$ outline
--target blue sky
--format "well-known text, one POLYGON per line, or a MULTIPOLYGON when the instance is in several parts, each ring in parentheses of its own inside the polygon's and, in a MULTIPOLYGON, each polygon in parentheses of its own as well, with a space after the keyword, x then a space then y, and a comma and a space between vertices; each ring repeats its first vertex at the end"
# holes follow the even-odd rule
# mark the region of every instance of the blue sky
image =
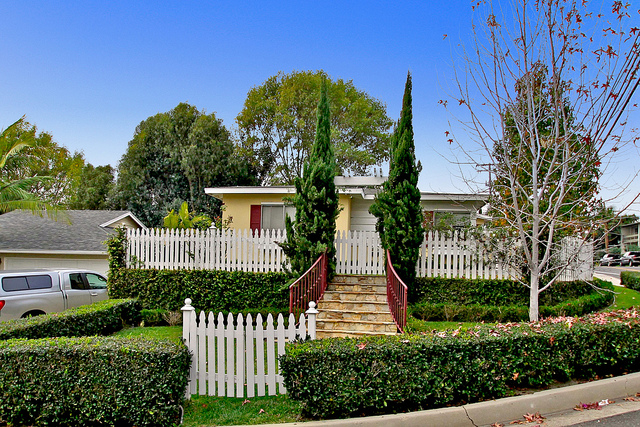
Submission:
MULTIPOLYGON (((458 167, 447 160, 454 159, 444 135, 452 118, 437 102, 443 98, 452 76, 452 60, 459 51, 457 45, 471 36, 471 1, 277 1, 214 2, 210 1, 99 1, 37 1, 4 2, 0 20, 0 129, 24 115, 40 130, 50 132, 57 142, 73 151, 83 151, 88 163, 117 165, 135 131, 136 125, 151 115, 169 110, 184 101, 221 118, 228 128, 233 129, 248 91, 279 71, 324 69, 332 78, 352 80, 355 86, 386 103, 390 118, 399 117, 406 72, 411 71, 413 78, 414 124, 417 155, 424 166, 419 185, 423 191, 469 191, 458 175, 458 167)), ((630 151, 613 169, 608 181, 610 186, 637 171, 638 150, 630 151)), ((615 205, 629 201, 629 193, 615 205)))

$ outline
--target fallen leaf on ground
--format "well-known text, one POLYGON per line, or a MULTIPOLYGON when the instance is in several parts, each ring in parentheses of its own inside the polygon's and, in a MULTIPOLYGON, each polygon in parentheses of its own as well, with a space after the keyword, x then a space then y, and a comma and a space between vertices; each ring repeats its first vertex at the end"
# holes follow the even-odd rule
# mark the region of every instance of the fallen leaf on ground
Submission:
POLYGON ((242 402, 242 404, 243 406, 248 403, 250 403, 250 400, 246 399, 242 402))
POLYGON ((260 409, 259 412, 259 414, 265 413, 265 410, 264 409, 260 409))
POLYGON ((489 426, 491 427, 504 427, 504 425, 499 423, 494 423, 489 426))
POLYGON ((586 403, 581 403, 574 408, 574 410, 580 411, 587 410, 600 410, 602 409, 599 403, 597 402, 593 402, 595 403, 590 403, 584 404, 586 403))
POLYGON ((524 415, 523 416, 524 420, 516 420, 511 422, 510 424, 518 424, 539 423, 543 423, 545 419, 538 411, 534 414, 528 413, 524 415))

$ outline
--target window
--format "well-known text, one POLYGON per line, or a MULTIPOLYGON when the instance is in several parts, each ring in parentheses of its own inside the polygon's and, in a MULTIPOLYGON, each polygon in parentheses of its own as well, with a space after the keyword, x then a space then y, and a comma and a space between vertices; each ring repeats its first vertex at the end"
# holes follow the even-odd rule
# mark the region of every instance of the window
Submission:
POLYGON ((107 287, 107 282, 105 278, 96 274, 88 273, 87 272, 86 277, 86 278, 88 282, 91 289, 106 289, 107 287))
POLYGON ((71 289, 82 290, 86 289, 84 282, 80 273, 71 273, 73 274, 69 274, 69 278, 71 289))
POLYGON ((22 291, 32 289, 47 289, 52 288, 52 284, 51 277, 47 275, 38 275, 34 276, 6 277, 2 279, 2 289, 7 292, 18 291, 22 291))
POLYGON ((295 208, 291 206, 286 206, 282 203, 264 203, 260 205, 251 205, 251 217, 250 222, 252 231, 261 229, 264 230, 285 230, 285 215, 289 215, 292 219, 295 215, 295 208))

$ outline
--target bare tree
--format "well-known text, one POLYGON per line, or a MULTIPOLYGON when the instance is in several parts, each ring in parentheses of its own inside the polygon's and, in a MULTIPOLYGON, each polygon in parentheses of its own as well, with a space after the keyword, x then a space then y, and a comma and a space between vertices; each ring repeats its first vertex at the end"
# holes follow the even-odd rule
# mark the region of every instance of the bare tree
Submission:
POLYGON ((508 259, 523 272, 523 281, 530 289, 530 321, 539 320, 538 295, 558 280, 592 234, 602 202, 599 197, 599 179, 602 169, 625 143, 638 141, 623 135, 633 96, 639 84, 638 73, 640 62, 639 29, 631 26, 632 17, 637 20, 639 11, 631 11, 629 4, 614 0, 606 11, 597 11, 588 1, 562 0, 512 0, 509 9, 500 10, 490 2, 479 1, 474 7, 475 13, 483 16, 482 25, 474 26, 474 43, 464 53, 464 68, 456 70, 456 104, 464 109, 466 118, 460 121, 477 145, 473 148, 459 144, 465 155, 477 163, 491 163, 494 176, 491 201, 492 212, 500 231, 500 245, 510 249, 508 259), (577 236, 582 244, 572 245, 572 252, 557 256, 560 243, 565 236, 577 236))

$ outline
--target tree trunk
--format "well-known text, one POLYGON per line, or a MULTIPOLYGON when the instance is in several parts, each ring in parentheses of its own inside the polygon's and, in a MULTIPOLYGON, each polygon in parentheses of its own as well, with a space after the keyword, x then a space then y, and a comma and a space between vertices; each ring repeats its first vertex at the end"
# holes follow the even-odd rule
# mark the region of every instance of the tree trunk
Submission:
POLYGON ((529 315, 529 319, 531 322, 539 320, 539 304, 538 300, 539 292, 538 294, 539 284, 539 275, 532 272, 530 280, 530 298, 529 315))

